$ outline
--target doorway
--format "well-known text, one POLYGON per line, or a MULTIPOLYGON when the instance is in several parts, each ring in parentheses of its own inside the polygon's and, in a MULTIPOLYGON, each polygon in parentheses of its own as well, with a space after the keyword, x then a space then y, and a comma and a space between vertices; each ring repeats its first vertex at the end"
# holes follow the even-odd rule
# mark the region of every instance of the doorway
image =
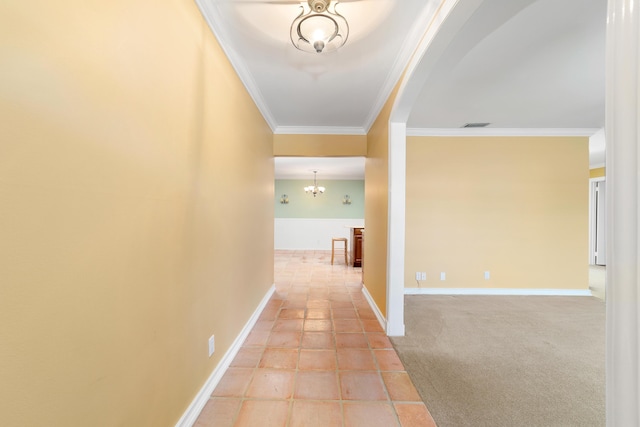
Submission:
POLYGON ((275 157, 274 159, 275 190, 274 217, 274 250, 285 250, 331 251, 332 238, 343 238, 352 239, 350 229, 364 227, 364 173, 365 157, 275 157), (316 193, 307 191, 308 186, 317 186, 321 190, 316 193))

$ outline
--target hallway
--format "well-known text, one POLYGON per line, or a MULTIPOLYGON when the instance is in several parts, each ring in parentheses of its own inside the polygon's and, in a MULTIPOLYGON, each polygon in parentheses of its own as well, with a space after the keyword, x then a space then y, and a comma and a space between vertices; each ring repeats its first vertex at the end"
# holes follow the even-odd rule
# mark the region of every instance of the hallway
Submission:
POLYGON ((391 427, 436 426, 415 389, 362 292, 360 268, 346 267, 342 264, 330 265, 330 251, 275 251, 275 279, 276 291, 195 424, 200 427, 260 426, 265 427, 333 427, 391 427))

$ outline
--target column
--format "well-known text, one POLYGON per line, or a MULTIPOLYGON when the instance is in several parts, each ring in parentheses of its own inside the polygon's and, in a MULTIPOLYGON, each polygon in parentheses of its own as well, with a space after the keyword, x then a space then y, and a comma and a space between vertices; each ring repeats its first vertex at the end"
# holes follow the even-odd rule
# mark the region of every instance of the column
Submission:
POLYGON ((640 194, 639 141, 640 37, 639 24, 640 16, 638 0, 609 0, 607 32, 606 136, 607 150, 606 156, 607 190, 607 288, 606 292, 607 326, 606 351, 607 427, 623 427, 640 426, 640 373, 638 366, 640 355, 640 285, 638 265, 640 261, 639 210, 640 194))
POLYGON ((406 123, 399 123, 389 122, 389 164, 388 205, 387 282, 387 335, 392 336, 404 336, 405 332, 404 317, 404 268, 405 248, 406 170, 406 123))

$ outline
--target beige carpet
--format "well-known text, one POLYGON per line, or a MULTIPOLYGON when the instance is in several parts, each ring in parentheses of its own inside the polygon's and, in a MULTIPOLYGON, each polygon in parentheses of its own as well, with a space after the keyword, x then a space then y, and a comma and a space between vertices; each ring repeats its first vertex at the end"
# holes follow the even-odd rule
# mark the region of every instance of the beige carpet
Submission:
POLYGON ((441 296, 406 296, 406 336, 391 339, 438 427, 483 426, 605 426, 605 306, 603 301, 591 297, 441 296))

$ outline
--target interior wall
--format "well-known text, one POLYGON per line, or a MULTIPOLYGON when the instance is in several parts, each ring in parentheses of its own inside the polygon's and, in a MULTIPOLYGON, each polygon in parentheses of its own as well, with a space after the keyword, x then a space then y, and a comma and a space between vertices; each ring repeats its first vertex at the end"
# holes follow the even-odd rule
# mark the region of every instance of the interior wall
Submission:
POLYGON ((318 185, 326 188, 325 192, 314 197, 304 191, 304 187, 313 184, 313 177, 307 180, 275 180, 275 195, 274 206, 276 218, 353 218, 364 219, 364 180, 318 180, 318 185), (284 204, 280 202, 283 194, 287 194, 288 203, 284 204), (344 204, 345 195, 349 195, 350 204, 344 204))
POLYGON ((365 286, 382 314, 386 317, 387 289, 387 243, 388 221, 388 202, 389 178, 388 174, 389 146, 389 121, 391 110, 399 88, 398 83, 367 134, 367 157, 365 163, 365 222, 366 226, 364 238, 363 263, 363 281, 365 286))
POLYGON ((73 0, 60 2, 7 0, 1 5, 0 24, 0 184, 0 424, 8 426, 174 426, 273 283, 273 183, 272 134, 192 1, 115 0, 101 3, 73 0), (209 359, 206 340, 215 333, 216 353, 209 359))
POLYGON ((416 287, 415 272, 426 272, 427 280, 420 283, 421 287, 458 288, 588 289, 588 267, 585 255, 588 251, 588 137, 409 137, 407 141, 407 186, 405 287, 416 287), (484 271, 490 271, 490 280, 485 280, 484 271), (440 281, 440 272, 446 272, 445 281, 440 281))
POLYGON ((590 169, 589 174, 589 178, 596 178, 605 177, 606 175, 605 167, 602 167, 598 168, 590 169))
POLYGON ((288 250, 331 250, 331 239, 335 237, 343 237, 350 239, 350 227, 364 227, 364 180, 326 180, 318 181, 319 185, 327 187, 325 192, 314 197, 304 191, 304 187, 313 183, 313 180, 275 180, 275 218, 274 245, 275 249, 288 250), (343 204, 347 193, 350 197, 350 204, 343 204), (284 193, 287 197, 288 203, 280 203, 284 193))
POLYGON ((274 156, 326 157, 358 157, 367 155, 367 139, 366 135, 337 135, 315 134, 273 134, 273 152, 274 156))
MULTIPOLYGON (((274 237, 274 248, 277 250, 307 250, 330 251, 332 243, 332 238, 342 237, 347 238, 348 242, 347 248, 350 248, 350 228, 359 228, 364 227, 364 219, 336 218, 276 218, 274 222, 275 224, 274 237)), ((336 242, 335 246, 336 250, 344 248, 342 244, 336 242)))

